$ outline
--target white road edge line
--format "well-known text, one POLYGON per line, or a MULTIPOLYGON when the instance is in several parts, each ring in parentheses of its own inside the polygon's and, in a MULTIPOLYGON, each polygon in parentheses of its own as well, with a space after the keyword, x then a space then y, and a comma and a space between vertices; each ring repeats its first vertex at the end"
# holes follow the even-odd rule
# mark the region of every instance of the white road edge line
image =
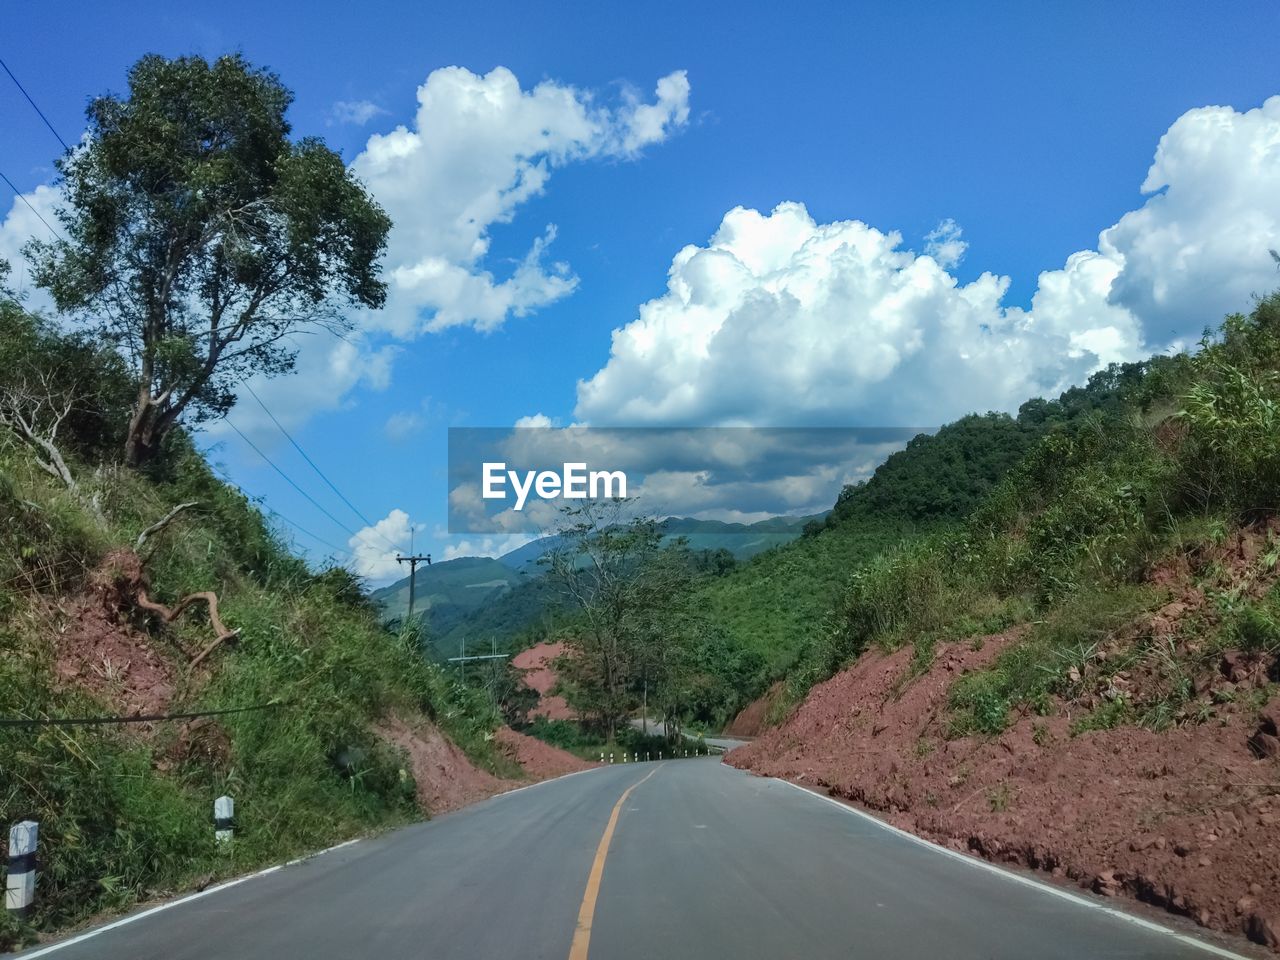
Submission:
MULTIPOLYGON (((576 776, 607 768, 608 764, 603 765, 596 763, 594 766, 538 781, 495 794, 469 806, 476 806, 550 783, 564 780, 576 776)), ((463 807, 464 810, 471 807, 463 807)))
POLYGON ((271 874, 287 867, 317 858, 334 851, 356 844, 365 838, 355 838, 324 849, 227 881, 155 906, 94 928, 72 937, 32 951, 14 955, 22 960, 30 960, 85 941, 109 931, 129 924, 161 912, 228 889, 257 878, 271 874))
MULTIPOLYGON (((360 842, 366 838, 358 837, 332 846, 207 888, 175 899, 107 923, 71 937, 33 950, 11 955, 17 960, 32 960, 93 938, 99 935, 153 915, 278 871, 360 842)), ((494 800, 535 787, 602 768, 598 765, 536 782, 494 795, 485 800, 494 800)))
POLYGON ((1120 910, 1100 904, 1061 888, 1011 871, 989 862, 948 848, 885 822, 870 814, 838 800, 782 778, 769 778, 793 788, 810 797, 828 803, 849 814, 853 815, 933 851, 974 867, 1079 905, 1093 909, 1153 932, 1161 933, 1182 943, 1229 960, 1251 960, 1251 958, 1200 940, 1159 924, 1120 910))

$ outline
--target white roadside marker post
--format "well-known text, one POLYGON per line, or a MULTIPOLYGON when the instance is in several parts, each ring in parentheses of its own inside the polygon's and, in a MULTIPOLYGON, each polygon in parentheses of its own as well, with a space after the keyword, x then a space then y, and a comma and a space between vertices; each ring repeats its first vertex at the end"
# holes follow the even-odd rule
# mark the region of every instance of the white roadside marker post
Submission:
POLYGON ((605 756, 603 750, 600 754, 600 763, 603 764, 605 760, 605 756))
POLYGON ((228 843, 233 839, 234 823, 234 799, 225 795, 215 799, 214 807, 215 838, 219 845, 228 843))
POLYGON ((609 763, 612 764, 614 763, 614 754, 611 752, 609 755, 609 763))
POLYGON ((38 822, 27 820, 10 826, 8 871, 6 887, 6 907, 9 913, 23 919, 29 915, 34 899, 36 875, 36 854, 38 839, 38 822))

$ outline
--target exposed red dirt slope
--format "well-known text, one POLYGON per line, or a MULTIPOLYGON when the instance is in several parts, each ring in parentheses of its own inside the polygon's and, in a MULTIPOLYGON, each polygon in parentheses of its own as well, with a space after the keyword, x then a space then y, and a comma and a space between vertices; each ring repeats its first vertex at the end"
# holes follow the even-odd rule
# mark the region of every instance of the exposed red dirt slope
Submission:
POLYGON ((77 686, 96 695, 122 715, 161 712, 173 699, 180 672, 159 643, 132 623, 129 616, 139 585, 144 583, 140 559, 129 550, 110 553, 101 566, 91 572, 86 590, 48 610, 48 620, 56 626, 53 647, 56 676, 63 686, 77 686))
POLYGON ((756 738, 765 732, 771 711, 783 690, 783 683, 779 681, 771 686, 765 694, 749 704, 738 713, 724 730, 725 735, 737 738, 756 738))
POLYGON ((410 722, 396 715, 384 721, 378 732, 388 741, 407 753, 415 782, 419 805, 426 814, 434 815, 454 810, 519 785, 517 781, 502 779, 474 766, 464 753, 433 724, 424 719, 410 722))
POLYGON ((505 753, 531 776, 538 779, 550 778, 590 768, 595 765, 557 747, 504 726, 499 729, 496 736, 505 753))
MULTIPOLYGON (((424 813, 434 815, 451 811, 522 785, 527 781, 500 778, 475 766, 459 748, 433 724, 424 718, 412 722, 400 716, 392 716, 383 722, 377 731, 384 739, 407 753, 416 788, 418 802, 424 813)), ((520 765, 532 780, 542 780, 594 766, 567 752, 502 726, 496 734, 499 745, 509 758, 520 765)))
MULTIPOLYGON (((930 671, 905 685, 912 650, 866 654, 857 664, 817 687, 786 723, 728 755, 728 762, 744 769, 826 787, 831 793, 882 813, 894 824, 957 849, 1052 872, 1103 894, 1132 896, 1191 917, 1204 926, 1242 933, 1273 948, 1280 948, 1280 759, 1265 754, 1280 720, 1280 700, 1262 710, 1227 703, 1212 721, 1159 733, 1130 726, 1070 736, 1069 707, 1048 718, 1022 717, 999 737, 946 740, 946 699, 950 685, 962 673, 985 666, 1015 638, 1008 633, 940 648, 930 671)), ((1248 681, 1227 658, 1219 682, 1248 681)))
POLYGON ((575 719, 576 715, 563 698, 550 693, 558 679, 552 664, 554 660, 565 653, 565 645, 560 642, 551 643, 544 641, 517 654, 512 661, 513 665, 524 673, 524 683, 539 694, 539 704, 529 712, 529 718, 544 717, 551 720, 575 719))

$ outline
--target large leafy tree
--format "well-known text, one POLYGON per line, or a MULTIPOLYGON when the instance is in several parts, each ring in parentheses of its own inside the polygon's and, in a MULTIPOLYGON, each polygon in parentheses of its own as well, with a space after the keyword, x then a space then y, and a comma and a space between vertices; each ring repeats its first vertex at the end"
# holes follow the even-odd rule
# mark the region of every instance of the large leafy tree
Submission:
POLYGON ((628 517, 629 501, 587 501, 583 506, 567 508, 559 546, 544 558, 550 579, 578 616, 563 637, 569 651, 560 667, 568 701, 612 739, 632 709, 660 685, 669 644, 675 635, 669 627, 688 592, 689 568, 682 552, 664 547, 662 525, 651 517, 628 517))
POLYGON ((333 152, 317 139, 292 140, 285 114, 293 96, 277 77, 235 55, 217 59, 144 57, 128 73, 128 97, 100 96, 88 106, 89 137, 58 163, 66 201, 59 215, 66 238, 29 247, 38 283, 50 291, 60 310, 79 316, 121 350, 133 368, 137 386, 125 445, 126 462, 138 467, 155 458, 167 433, 180 421, 195 422, 222 415, 234 405, 236 385, 251 375, 277 375, 293 368, 297 334, 311 329, 345 329, 344 307, 380 307, 386 294, 378 269, 391 221, 333 152))

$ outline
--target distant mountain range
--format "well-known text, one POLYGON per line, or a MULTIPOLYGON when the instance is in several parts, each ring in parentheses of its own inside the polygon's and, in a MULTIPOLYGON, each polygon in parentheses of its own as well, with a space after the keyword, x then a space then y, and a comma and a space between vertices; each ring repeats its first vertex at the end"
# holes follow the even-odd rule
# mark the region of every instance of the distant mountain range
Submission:
MULTIPOLYGON (((561 537, 549 536, 532 541, 498 558, 463 557, 419 567, 416 577, 415 611, 425 619, 436 657, 455 656, 464 637, 487 643, 495 635, 501 640, 535 622, 557 600, 544 578, 539 559, 560 545, 561 537)), ((799 537, 805 524, 816 517, 773 517, 750 525, 679 517, 666 520, 666 537, 684 537, 691 551, 727 550, 740 562, 771 548, 786 544, 799 537)), ((408 611, 409 577, 372 592, 387 619, 402 618, 408 611)))

